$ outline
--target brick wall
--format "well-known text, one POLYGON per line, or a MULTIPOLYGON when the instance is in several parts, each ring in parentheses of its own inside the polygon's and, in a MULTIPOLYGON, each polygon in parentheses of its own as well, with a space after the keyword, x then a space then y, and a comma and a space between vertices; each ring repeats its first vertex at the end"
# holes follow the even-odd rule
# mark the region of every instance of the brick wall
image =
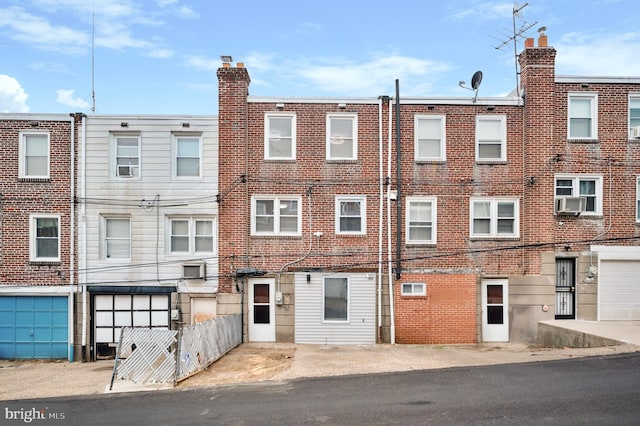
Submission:
POLYGON ((70 230, 70 212, 73 205, 73 198, 70 193, 71 187, 71 123, 67 120, 31 120, 27 118, 23 120, 0 120, 0 190, 2 197, 0 208, 0 283, 12 285, 58 285, 69 284, 70 240, 76 236, 70 230), (40 264, 29 261, 29 238, 30 214, 52 214, 59 215, 60 261, 52 264, 40 264), (47 131, 50 136, 50 178, 33 180, 19 179, 19 147, 21 131, 47 131))
POLYGON ((440 343, 444 344, 473 343, 477 342, 476 331, 476 276, 471 274, 405 274, 400 282, 396 283, 394 288, 396 317, 395 318, 396 342, 408 344, 427 344, 440 343), (426 283, 426 296, 405 296, 401 295, 402 282, 421 282, 426 283))

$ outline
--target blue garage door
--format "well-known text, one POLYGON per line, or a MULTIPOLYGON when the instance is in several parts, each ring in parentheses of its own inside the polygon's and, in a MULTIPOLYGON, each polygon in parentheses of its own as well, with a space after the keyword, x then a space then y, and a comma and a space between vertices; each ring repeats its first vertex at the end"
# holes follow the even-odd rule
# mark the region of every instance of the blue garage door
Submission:
POLYGON ((7 359, 21 358, 29 359, 68 358, 68 299, 64 296, 0 296, 0 358, 7 359))

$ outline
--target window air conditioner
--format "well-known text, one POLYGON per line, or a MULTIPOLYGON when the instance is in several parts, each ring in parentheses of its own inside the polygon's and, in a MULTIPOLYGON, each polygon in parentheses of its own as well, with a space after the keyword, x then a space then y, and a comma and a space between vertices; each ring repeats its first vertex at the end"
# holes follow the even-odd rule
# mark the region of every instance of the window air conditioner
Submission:
POLYGON ((631 137, 634 138, 640 138, 640 126, 636 126, 631 128, 631 137))
POLYGON ((566 215, 579 215, 580 213, 585 211, 586 205, 586 197, 560 197, 556 199, 556 213, 566 215))
POLYGON ((182 264, 182 279, 204 279, 206 276, 206 270, 205 263, 197 262, 199 263, 186 263, 182 264))
POLYGON ((117 166, 117 173, 119 177, 133 177, 137 175, 137 166, 129 165, 121 165, 117 166))

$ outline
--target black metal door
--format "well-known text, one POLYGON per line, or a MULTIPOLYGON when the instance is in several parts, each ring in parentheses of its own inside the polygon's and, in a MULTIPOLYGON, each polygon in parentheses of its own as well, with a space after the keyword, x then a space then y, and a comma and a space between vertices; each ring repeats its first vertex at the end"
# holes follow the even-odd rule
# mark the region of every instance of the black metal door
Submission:
POLYGON ((575 319, 575 304, 576 272, 575 274, 576 264, 575 259, 571 258, 558 258, 556 261, 556 296, 555 319, 575 319))

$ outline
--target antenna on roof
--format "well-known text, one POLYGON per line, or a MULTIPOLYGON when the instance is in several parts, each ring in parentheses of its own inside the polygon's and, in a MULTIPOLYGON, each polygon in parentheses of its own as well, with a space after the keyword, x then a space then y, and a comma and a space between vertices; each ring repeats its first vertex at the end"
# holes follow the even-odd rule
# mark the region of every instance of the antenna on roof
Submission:
POLYGON ((465 81, 459 81, 459 86, 466 89, 471 90, 475 92, 475 95, 473 99, 473 103, 475 103, 477 98, 478 93, 478 89, 481 83, 483 75, 482 71, 476 71, 473 75, 471 81, 471 87, 469 87, 465 86, 465 81))
POLYGON ((91 88, 92 104, 91 111, 95 114, 96 109, 95 86, 95 57, 94 53, 95 47, 95 0, 93 2, 92 19, 92 23, 91 44, 92 42, 91 51, 91 82, 92 90, 91 88))
POLYGON ((523 19, 522 11, 529 3, 524 3, 521 7, 515 0, 512 13, 513 27, 513 33, 507 40, 503 41, 500 45, 495 47, 496 51, 513 41, 514 51, 515 70, 516 88, 517 97, 520 98, 520 91, 518 63, 517 42, 518 38, 524 38, 524 33, 537 24, 537 22, 530 23, 523 21, 519 30, 516 30, 516 17, 523 19))

